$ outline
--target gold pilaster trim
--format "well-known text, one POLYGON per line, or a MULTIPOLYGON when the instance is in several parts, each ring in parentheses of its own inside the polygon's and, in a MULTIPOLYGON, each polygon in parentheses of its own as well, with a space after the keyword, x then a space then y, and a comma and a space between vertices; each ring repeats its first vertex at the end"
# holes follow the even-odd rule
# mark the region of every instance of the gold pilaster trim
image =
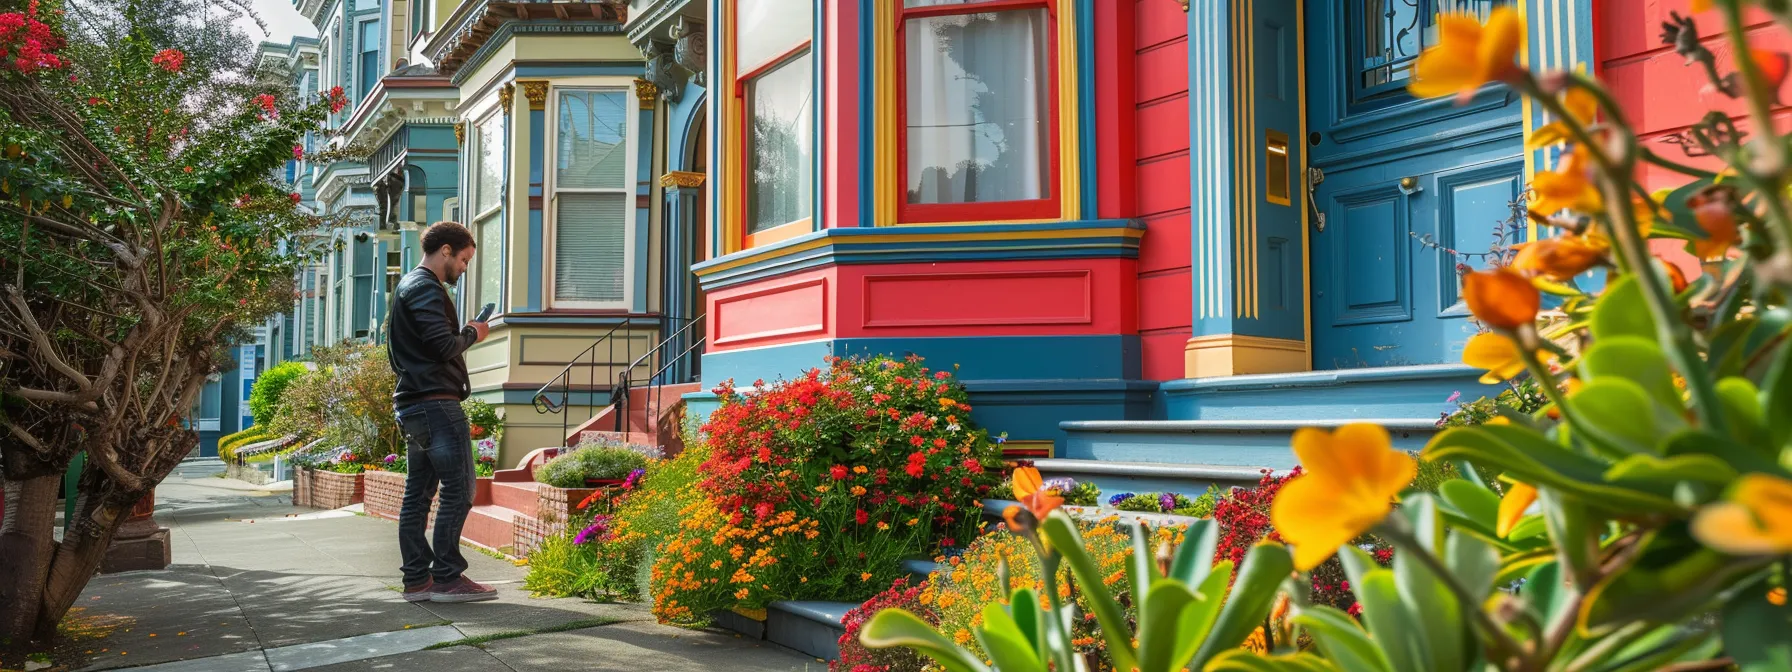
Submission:
POLYGON ((453 127, 454 134, 458 146, 464 145, 465 141, 465 122, 454 122, 453 127))
POLYGON ((635 92, 639 101, 639 105, 641 109, 652 109, 656 106, 659 94, 659 88, 654 84, 644 79, 634 79, 635 92))
POLYGON ((507 116, 511 114, 515 91, 515 85, 507 82, 499 90, 499 103, 503 114, 507 116))
POLYGON ((548 87, 548 81, 526 81, 521 83, 531 110, 544 110, 547 101, 548 87))
POLYGON ((706 178, 706 174, 702 173, 681 171, 669 171, 660 178, 660 186, 668 188, 678 187, 683 188, 693 188, 702 186, 706 178))
POLYGON ((1235 334, 1221 334, 1191 338, 1185 345, 1185 377, 1196 378, 1255 374, 1300 372, 1311 370, 1311 356, 1306 342, 1299 340, 1272 338, 1235 334))

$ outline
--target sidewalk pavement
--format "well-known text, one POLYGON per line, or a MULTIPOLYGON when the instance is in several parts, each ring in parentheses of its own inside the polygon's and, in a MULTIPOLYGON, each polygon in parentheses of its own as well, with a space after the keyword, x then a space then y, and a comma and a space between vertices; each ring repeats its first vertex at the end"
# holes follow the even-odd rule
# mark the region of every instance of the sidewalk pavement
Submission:
POLYGON ((218 465, 184 464, 157 491, 157 520, 172 530, 174 565, 167 570, 99 576, 90 583, 68 618, 56 661, 74 670, 139 669, 176 672, 279 672, 289 670, 563 671, 568 670, 826 670, 826 664, 779 647, 714 631, 694 631, 657 625, 645 605, 530 598, 520 585, 527 569, 468 548, 469 576, 500 588, 499 601, 469 604, 406 603, 401 598, 395 523, 341 511, 326 512, 294 508, 286 495, 215 487, 218 465))

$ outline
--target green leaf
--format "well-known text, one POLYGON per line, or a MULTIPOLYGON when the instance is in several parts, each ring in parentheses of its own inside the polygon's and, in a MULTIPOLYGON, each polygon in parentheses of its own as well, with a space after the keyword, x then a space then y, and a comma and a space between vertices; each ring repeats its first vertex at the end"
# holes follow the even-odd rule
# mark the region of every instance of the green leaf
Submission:
POLYGON ((1792 442, 1792 347, 1783 347, 1776 356, 1762 384, 1763 392, 1762 404, 1767 420, 1771 448, 1783 448, 1792 442))
MULTIPOLYGON (((999 603, 991 602, 982 609, 982 624, 974 629, 978 641, 986 655, 994 662, 996 669, 1006 672, 1045 672, 1047 666, 1039 657, 1033 645, 1025 636, 1007 610, 999 603)), ((1029 605, 1024 608, 1036 608, 1029 605)))
POLYGON ((1770 446, 1766 419, 1763 415, 1760 392, 1750 380, 1740 377, 1728 377, 1718 381, 1716 388, 1732 437, 1744 445, 1759 446, 1770 446))
POLYGON ((1728 437, 1703 430, 1690 429, 1672 435, 1664 442, 1666 455, 1670 457, 1689 455, 1707 455, 1715 457, 1742 473, 1767 473, 1783 478, 1792 477, 1775 459, 1776 450, 1769 446, 1754 446, 1741 444, 1728 437))
POLYGON ((1202 582, 1213 569, 1212 563, 1219 536, 1218 524, 1209 517, 1193 523, 1184 531, 1183 540, 1176 551, 1168 577, 1176 579, 1190 585, 1202 582))
POLYGON ((1721 610, 1721 629, 1724 648, 1744 672, 1760 672, 1792 670, 1792 607, 1773 605, 1767 598, 1768 585, 1759 581, 1742 588, 1721 610))
MULTIPOLYGON (((1146 626, 1144 619, 1148 611, 1150 593, 1149 589, 1161 577, 1155 559, 1155 555, 1150 545, 1150 529, 1141 521, 1135 521, 1130 525, 1133 552, 1128 559, 1126 567, 1130 588, 1130 593, 1135 601, 1135 611, 1139 618, 1138 628, 1142 632, 1146 626)), ((1170 611, 1172 617, 1179 611, 1170 611)))
POLYGON ((1533 566, 1526 576, 1519 594, 1531 615, 1538 623, 1552 623, 1557 621, 1565 610, 1571 609, 1574 604, 1573 597, 1580 592, 1563 582, 1560 564, 1552 559, 1533 566))
POLYGON ((906 647, 928 656, 951 672, 990 672, 977 657, 961 648, 918 617, 902 609, 887 609, 877 613, 861 632, 860 641, 869 648, 883 648, 906 647))
POLYGON ((1323 655, 1344 672, 1383 672, 1392 670, 1392 665, 1385 654, 1352 617, 1334 608, 1320 605, 1302 609, 1293 619, 1293 623, 1304 628, 1311 636, 1323 655))
POLYGON ((1292 555, 1284 545, 1270 543, 1256 545, 1248 553, 1239 571, 1229 597, 1222 608, 1210 634, 1198 649, 1191 664, 1191 668, 1200 669, 1219 652, 1239 646, 1252 631, 1264 622, 1272 609, 1278 586, 1294 571, 1292 555))
POLYGON ((1653 339, 1657 337, 1654 322, 1640 285, 1632 275, 1622 275, 1610 280, 1593 313, 1591 320, 1591 330, 1596 341, 1626 335, 1653 339))
POLYGON ((1394 558, 1393 567, 1395 583, 1418 629, 1417 647, 1426 661, 1425 670, 1464 670, 1464 655, 1467 644, 1463 615, 1465 608, 1478 608, 1478 605, 1463 605, 1439 579, 1415 557, 1416 550, 1403 548, 1394 558))
POLYGON ((1757 318, 1750 316, 1719 324, 1711 335, 1707 355, 1712 374, 1721 378, 1742 374, 1747 358, 1747 345, 1751 333, 1761 325, 1757 318))
POLYGON ((1191 668, 1211 672, 1335 672, 1339 669, 1329 661, 1309 653, 1300 653, 1282 656, 1267 657, 1242 649, 1231 649, 1222 653, 1203 668, 1191 668))
POLYGON ((1672 490, 1676 486, 1687 482, 1703 484, 1702 492, 1714 494, 1738 477, 1737 471, 1724 461, 1714 456, 1702 454, 1690 454, 1661 458, 1650 455, 1634 455, 1619 462, 1606 471, 1606 480, 1639 488, 1672 490))
POLYGON ((1445 563, 1475 603, 1464 607, 1477 610, 1489 597, 1496 584, 1495 579, 1500 570, 1501 558, 1493 547, 1475 536, 1456 531, 1451 533, 1446 543, 1445 563))
POLYGON ((1648 557, 1610 575, 1590 591, 1580 614, 1579 628, 1593 635, 1602 635, 1629 622, 1642 621, 1663 623, 1676 622, 1699 611, 1739 573, 1753 570, 1751 563, 1735 562, 1716 552, 1701 548, 1690 551, 1675 549, 1651 550, 1648 557))
POLYGON ((1031 587, 1014 590, 1010 599, 1011 613, 1017 626, 1026 640, 1030 642, 1037 656, 1043 659, 1047 654, 1044 619, 1050 617, 1040 612, 1038 596, 1031 587))
POLYGON ((1584 590, 1589 586, 1581 585, 1582 580, 1596 575, 1599 554, 1598 549, 1599 539, 1584 505, 1579 501, 1564 497, 1553 489, 1545 487, 1538 490, 1538 500, 1551 537, 1561 561, 1567 564, 1571 579, 1576 579, 1578 589, 1584 590))
POLYGON ((1664 625, 1642 636, 1612 657, 1611 661, 1596 669, 1600 672, 1653 672, 1673 664, 1710 661, 1718 657, 1722 650, 1722 643, 1713 630, 1672 625, 1664 625))
POLYGON ((1515 479, 1541 487, 1553 487, 1604 510, 1630 514, 1656 512, 1680 513, 1683 509, 1668 496, 1604 483, 1605 464, 1587 457, 1575 454, 1530 429, 1510 426, 1486 425, 1446 429, 1433 438, 1424 450, 1426 459, 1463 458, 1504 472, 1515 479))
POLYGON ((1185 663, 1193 657, 1201 645, 1211 636, 1213 628, 1226 601, 1228 585, 1232 575, 1232 562, 1222 560, 1201 583, 1195 593, 1197 600, 1186 607, 1178 622, 1180 637, 1174 659, 1185 663))
MULTIPOLYGON (((1361 618, 1374 640, 1380 644, 1393 669, 1402 672, 1426 672, 1431 669, 1424 639, 1425 631, 1403 601, 1393 572, 1385 569, 1377 569, 1362 575, 1360 582, 1353 581, 1352 588, 1362 608, 1361 618)), ((1396 555, 1396 562, 1405 553, 1396 555)))
POLYGON ((1664 353, 1652 336, 1646 338, 1639 336, 1618 336, 1600 340, 1581 357, 1580 366, 1587 383, 1609 378, 1625 379, 1640 385, 1658 403, 1670 409, 1680 409, 1682 404, 1664 353))
POLYGON ((1453 479, 1442 484, 1439 489, 1439 496, 1465 519, 1473 522, 1478 526, 1491 530, 1496 529, 1498 516, 1499 496, 1492 491, 1476 483, 1463 479, 1453 479))
POLYGON ((1111 662, 1119 669, 1130 669, 1138 666, 1136 650, 1131 640, 1131 630, 1118 603, 1107 590, 1104 580, 1105 576, 1088 553, 1075 525, 1063 510, 1052 512, 1041 524, 1040 532, 1069 565, 1076 584, 1085 594, 1086 599, 1098 621, 1107 646, 1107 654, 1111 662))
MULTIPOLYGON (((1187 585, 1172 579, 1159 578, 1149 586, 1149 595, 1138 612, 1139 669, 1143 672, 1168 672, 1181 669, 1188 659, 1180 657, 1179 644, 1182 639, 1180 623, 1189 608, 1199 600, 1187 585)), ((1192 648, 1187 654, 1193 655, 1192 648)))
POLYGON ((1656 437, 1665 435, 1684 426, 1684 422, 1655 403, 1641 385, 1623 378, 1607 377, 1585 383, 1567 402, 1584 423, 1573 427, 1603 454, 1616 458, 1634 454, 1655 453, 1656 437))

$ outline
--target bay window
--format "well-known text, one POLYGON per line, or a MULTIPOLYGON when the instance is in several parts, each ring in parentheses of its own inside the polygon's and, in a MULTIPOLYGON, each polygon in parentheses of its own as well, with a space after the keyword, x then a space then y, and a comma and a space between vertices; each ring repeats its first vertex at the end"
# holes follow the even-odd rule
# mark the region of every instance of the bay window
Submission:
POLYGON ((737 76, 735 89, 742 127, 745 247, 806 231, 813 210, 815 161, 813 112, 814 64, 810 50, 813 27, 813 4, 778 0, 738 0, 733 43, 737 76), (778 228, 782 235, 769 233, 778 228))
POLYGON ((552 163, 553 241, 552 295, 557 307, 612 309, 629 309, 632 271, 632 225, 635 210, 633 133, 632 92, 625 88, 556 89, 554 99, 552 163))
POLYGON ((987 219, 1055 218, 1059 216, 1057 127, 1056 0, 903 0, 897 22, 897 141, 902 189, 897 212, 900 222, 936 222, 987 219))
POLYGON ((505 172, 504 160, 503 117, 495 113, 476 125, 472 138, 473 148, 472 192, 474 196, 471 211, 475 219, 471 229, 477 248, 473 263, 471 300, 462 310, 472 315, 486 303, 498 303, 502 309, 503 228, 501 219, 502 183, 505 172))

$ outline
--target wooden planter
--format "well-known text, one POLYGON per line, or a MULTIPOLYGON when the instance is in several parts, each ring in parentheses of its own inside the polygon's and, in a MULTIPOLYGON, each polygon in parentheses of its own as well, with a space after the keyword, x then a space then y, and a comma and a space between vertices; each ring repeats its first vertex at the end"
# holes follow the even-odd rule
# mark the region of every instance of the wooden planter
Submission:
POLYGON ((337 509, 363 502, 364 498, 363 474, 345 474, 307 468, 297 470, 294 478, 293 501, 295 506, 325 509, 337 509))

